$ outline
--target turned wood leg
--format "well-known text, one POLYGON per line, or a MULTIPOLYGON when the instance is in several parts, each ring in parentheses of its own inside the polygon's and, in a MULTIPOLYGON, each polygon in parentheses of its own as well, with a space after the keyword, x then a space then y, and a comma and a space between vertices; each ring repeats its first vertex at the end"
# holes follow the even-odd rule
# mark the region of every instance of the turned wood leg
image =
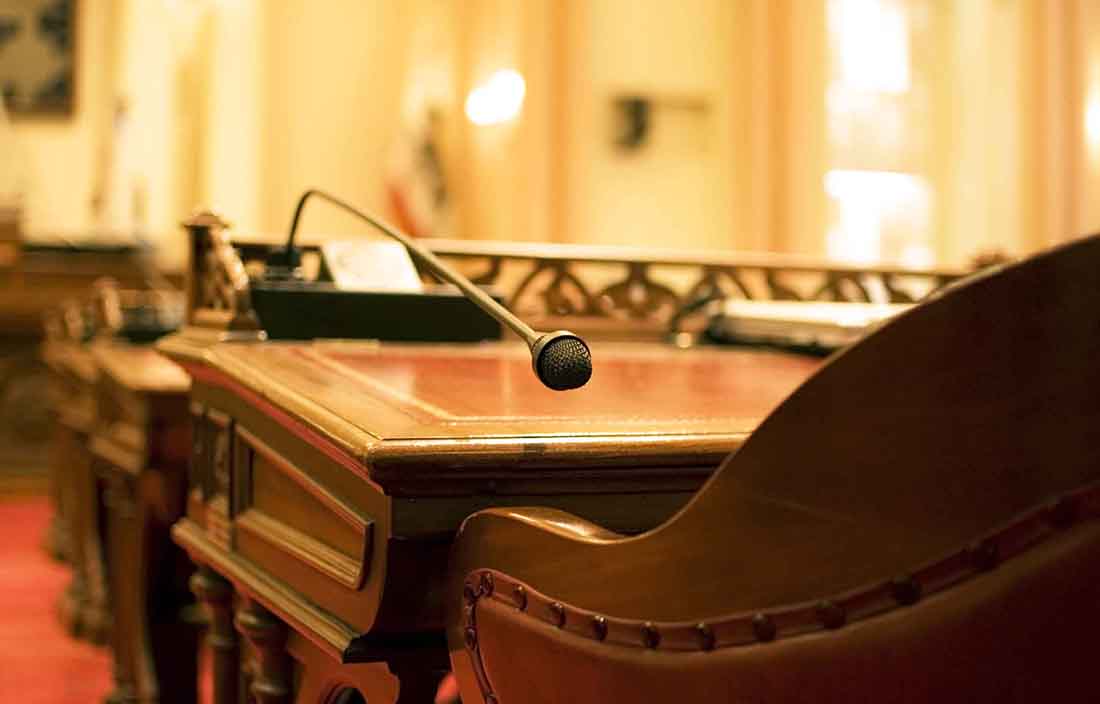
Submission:
POLYGON ((120 704, 139 701, 140 681, 153 679, 151 674, 144 677, 140 670, 143 665, 151 669, 152 663, 145 655, 143 646, 147 641, 143 615, 146 603, 145 585, 141 575, 145 536, 130 480, 110 476, 104 496, 107 525, 107 556, 114 568, 109 574, 108 584, 114 615, 110 641, 114 664, 115 689, 108 699, 109 704, 120 704))
POLYGON ((45 540, 45 548, 50 557, 57 562, 68 563, 70 559, 69 554, 69 534, 65 520, 59 508, 61 504, 59 499, 54 501, 54 513, 51 517, 45 540))
POLYGON ((88 505, 98 497, 82 437, 69 428, 61 427, 56 438, 57 463, 64 465, 67 487, 60 497, 64 503, 63 511, 69 518, 71 531, 69 559, 71 567, 71 580, 63 594, 59 606, 60 618, 66 629, 75 636, 84 637, 99 635, 99 630, 94 627, 98 613, 91 606, 88 578, 95 570, 93 563, 102 558, 98 548, 98 526, 94 522, 94 508, 88 505), (87 617, 92 623, 85 623, 87 617))
POLYGON ((208 567, 201 566, 190 579, 191 588, 197 599, 207 607, 211 619, 204 642, 211 652, 214 704, 235 704, 239 703, 240 659, 239 643, 233 620, 233 603, 234 591, 230 583, 208 567))
POLYGON ((65 436, 69 431, 61 426, 56 417, 54 419, 55 431, 50 463, 51 494, 54 510, 47 536, 47 550, 54 559, 68 563, 72 563, 71 548, 71 480, 68 470, 68 450, 65 436))
POLYGON ((136 479, 118 470, 105 472, 109 488, 106 494, 108 547, 112 569, 108 576, 114 619, 111 641, 115 661, 116 691, 112 701, 133 701, 142 704, 194 704, 197 696, 197 625, 185 619, 186 609, 191 602, 182 576, 191 572, 181 552, 171 541, 163 513, 149 498, 159 495, 149 488, 158 481, 160 473, 148 471, 136 479))
POLYGON ((112 624, 112 617, 110 605, 105 527, 106 523, 103 503, 105 499, 91 457, 85 453, 74 467, 78 492, 76 497, 77 509, 81 523, 80 534, 82 560, 79 568, 82 572, 84 593, 79 620, 82 635, 97 644, 108 643, 112 624))
POLYGON ((246 600, 236 615, 236 628, 247 637, 255 658, 252 668, 252 679, 249 692, 253 700, 259 704, 289 704, 291 697, 291 659, 286 647, 288 633, 286 625, 254 600, 246 600))

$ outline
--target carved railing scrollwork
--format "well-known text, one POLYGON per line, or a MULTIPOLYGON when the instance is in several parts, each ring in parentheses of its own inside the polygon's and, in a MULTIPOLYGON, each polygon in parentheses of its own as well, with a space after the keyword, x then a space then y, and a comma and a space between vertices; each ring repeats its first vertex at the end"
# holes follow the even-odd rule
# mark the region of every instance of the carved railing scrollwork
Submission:
MULTIPOLYGON (((421 243, 479 284, 493 288, 509 308, 538 325, 575 324, 597 331, 604 325, 629 335, 651 336, 704 302, 726 299, 911 303, 966 274, 961 271, 846 265, 782 255, 720 252, 698 252, 619 247, 429 239, 421 243)), ((249 273, 262 271, 266 257, 277 245, 230 242, 224 221, 211 213, 201 213, 185 223, 192 234, 193 262, 191 299, 192 322, 211 323, 224 329, 259 330, 260 326, 249 300, 249 273)), ((317 246, 303 246, 304 258, 319 256, 317 246)))
POLYGON ((498 288, 508 306, 520 314, 535 317, 617 318, 660 326, 672 320, 700 301, 733 298, 756 300, 874 302, 911 303, 966 274, 960 271, 844 265, 779 255, 685 252, 573 245, 427 240, 427 244, 437 255, 467 271, 477 268, 476 282, 498 288))
POLYGON ((604 305, 604 314, 614 314, 620 310, 631 318, 650 318, 663 315, 672 315, 681 304, 679 297, 668 287, 651 279, 648 267, 641 263, 633 262, 627 265, 627 279, 605 286, 600 295, 600 300, 604 305), (662 312, 668 307, 668 313, 662 312))

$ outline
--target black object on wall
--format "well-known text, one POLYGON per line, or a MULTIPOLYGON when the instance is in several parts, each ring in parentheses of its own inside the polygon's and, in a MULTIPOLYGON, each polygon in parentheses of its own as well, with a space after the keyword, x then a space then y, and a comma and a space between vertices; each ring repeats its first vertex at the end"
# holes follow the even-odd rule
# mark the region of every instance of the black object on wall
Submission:
POLYGON ((619 126, 615 142, 619 147, 629 151, 640 148, 645 141, 650 128, 651 106, 650 99, 639 96, 624 96, 615 98, 616 111, 619 116, 619 126))

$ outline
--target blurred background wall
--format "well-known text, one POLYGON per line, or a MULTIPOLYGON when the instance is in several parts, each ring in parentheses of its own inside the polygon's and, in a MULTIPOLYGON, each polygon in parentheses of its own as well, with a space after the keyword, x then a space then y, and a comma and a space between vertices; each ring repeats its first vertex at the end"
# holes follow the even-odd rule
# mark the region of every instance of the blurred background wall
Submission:
MULTIPOLYGON (((847 260, 959 265, 987 249, 1022 254, 1100 227, 1100 5, 1086 0, 264 0, 80 0, 77 9, 76 107, 70 118, 12 120, 13 145, 0 157, 22 169, 24 224, 30 239, 138 232, 157 245, 166 266, 179 265, 184 251, 176 223, 197 205, 216 207, 243 232, 274 240, 285 231, 296 196, 307 186, 325 187, 395 219, 425 199, 418 189, 446 188, 445 206, 432 199, 422 233, 452 237, 787 251, 847 260), (439 177, 422 175, 426 143, 439 177)), ((318 208, 306 218, 307 231, 332 235, 363 232, 341 214, 318 208)))

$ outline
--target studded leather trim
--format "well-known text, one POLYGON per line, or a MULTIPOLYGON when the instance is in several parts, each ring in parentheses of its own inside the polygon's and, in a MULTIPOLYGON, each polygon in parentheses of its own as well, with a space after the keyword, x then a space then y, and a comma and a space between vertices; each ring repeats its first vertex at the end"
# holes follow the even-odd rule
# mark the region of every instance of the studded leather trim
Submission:
POLYGON ((586 639, 624 647, 682 652, 708 651, 763 643, 838 628, 915 604, 928 595, 942 592, 996 568, 1002 562, 1018 556, 1071 526, 1100 517, 1100 482, 1094 483, 1028 512, 977 541, 903 575, 816 601, 777 607, 758 612, 744 612, 720 616, 701 622, 660 622, 615 618, 562 603, 503 573, 490 569, 475 569, 465 577, 465 642, 486 704, 497 704, 481 658, 476 613, 480 600, 493 599, 506 604, 529 617, 586 639))

